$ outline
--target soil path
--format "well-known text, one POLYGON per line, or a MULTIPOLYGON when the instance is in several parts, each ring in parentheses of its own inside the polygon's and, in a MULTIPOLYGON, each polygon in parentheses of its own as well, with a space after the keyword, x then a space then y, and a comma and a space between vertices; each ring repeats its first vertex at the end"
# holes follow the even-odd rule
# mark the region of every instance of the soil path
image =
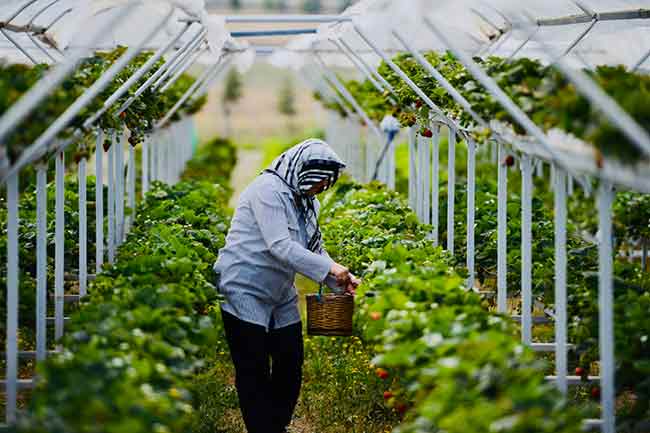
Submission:
POLYGON ((240 195, 247 186, 259 173, 263 159, 263 152, 259 149, 247 149, 239 148, 237 153, 238 157, 238 161, 231 178, 231 184, 234 190, 233 194, 230 200, 229 206, 234 209, 236 206, 240 195))

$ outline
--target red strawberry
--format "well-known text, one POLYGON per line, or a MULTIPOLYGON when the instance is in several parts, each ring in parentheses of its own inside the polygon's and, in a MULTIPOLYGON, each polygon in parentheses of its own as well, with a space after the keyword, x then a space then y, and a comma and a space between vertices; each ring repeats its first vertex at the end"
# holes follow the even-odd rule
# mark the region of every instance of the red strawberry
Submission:
POLYGON ((387 400, 393 397, 393 393, 390 391, 385 391, 383 394, 384 401, 385 400, 387 400))
POLYGON ((587 379, 587 375, 588 376, 587 372, 584 368, 580 367, 577 367, 575 370, 575 374, 580 377, 584 380, 587 379))
POLYGON ((377 312, 375 311, 370 313, 370 318, 375 321, 381 319, 381 312, 377 312))
POLYGON ((421 135, 425 137, 430 138, 433 136, 432 131, 429 129, 424 129, 421 133, 421 135))
POLYGON ((389 377, 389 373, 385 370, 381 368, 377 368, 376 371, 376 373, 379 378, 384 380, 388 378, 389 377))
POLYGON ((510 167, 514 165, 514 157, 511 155, 507 155, 509 156, 506 156, 503 162, 503 165, 510 167))
POLYGON ((595 386, 591 388, 591 397, 595 400, 596 400, 600 399, 601 393, 600 387, 599 386, 595 386))
POLYGON ((126 117, 126 112, 124 111, 120 113, 119 116, 121 119, 125 119, 126 117))
POLYGON ((422 100, 418 99, 419 100, 416 100, 415 104, 416 108, 421 108, 423 104, 422 100))
POLYGON ((395 407, 396 411, 401 415, 402 415, 407 411, 408 407, 405 403, 398 403, 395 407))

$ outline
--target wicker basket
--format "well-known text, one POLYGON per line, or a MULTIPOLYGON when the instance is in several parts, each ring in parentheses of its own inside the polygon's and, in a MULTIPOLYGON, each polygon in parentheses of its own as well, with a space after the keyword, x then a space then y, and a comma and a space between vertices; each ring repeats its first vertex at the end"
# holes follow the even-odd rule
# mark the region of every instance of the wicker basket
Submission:
POLYGON ((352 336, 354 304, 354 296, 346 294, 337 294, 329 293, 327 294, 314 294, 306 296, 307 312, 307 327, 308 335, 333 336, 352 336))

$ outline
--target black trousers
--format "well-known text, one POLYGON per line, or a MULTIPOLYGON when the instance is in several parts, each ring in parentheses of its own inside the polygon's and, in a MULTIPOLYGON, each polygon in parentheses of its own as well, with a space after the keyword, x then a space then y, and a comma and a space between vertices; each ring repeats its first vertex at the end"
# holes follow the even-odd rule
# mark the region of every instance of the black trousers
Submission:
POLYGON ((222 310, 225 332, 236 374, 235 381, 241 410, 248 433, 283 433, 291 421, 301 388, 304 353, 302 334, 302 325, 299 323, 278 329, 273 329, 272 322, 267 333, 264 327, 243 321, 231 314, 222 310))

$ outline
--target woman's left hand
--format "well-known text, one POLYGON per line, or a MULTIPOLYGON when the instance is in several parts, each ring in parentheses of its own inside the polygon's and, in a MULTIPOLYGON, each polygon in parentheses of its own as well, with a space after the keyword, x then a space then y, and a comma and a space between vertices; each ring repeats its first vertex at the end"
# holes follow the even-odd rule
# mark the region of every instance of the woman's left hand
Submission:
POLYGON ((347 285, 346 286, 346 292, 352 295, 355 295, 356 288, 361 284, 361 279, 358 278, 351 274, 350 275, 350 279, 347 285))

